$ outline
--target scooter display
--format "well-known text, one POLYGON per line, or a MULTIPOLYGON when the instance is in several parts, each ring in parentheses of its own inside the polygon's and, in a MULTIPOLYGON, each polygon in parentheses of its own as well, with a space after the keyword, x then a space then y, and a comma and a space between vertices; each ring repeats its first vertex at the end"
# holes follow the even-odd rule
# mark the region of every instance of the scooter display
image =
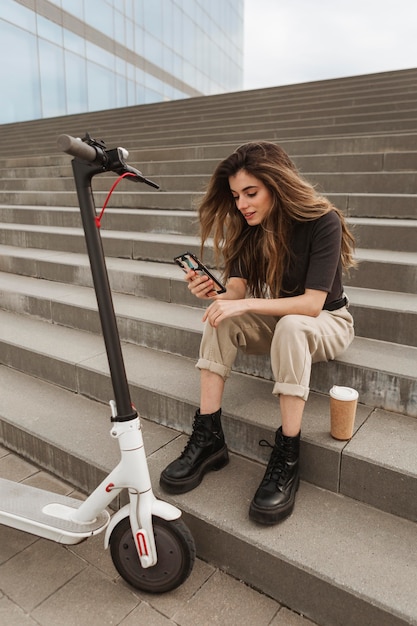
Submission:
POLYGON ((104 141, 97 141, 88 134, 82 139, 60 134, 58 141, 59 148, 73 157, 72 166, 105 346, 107 354, 114 397, 110 402, 111 418, 110 436, 119 443, 120 462, 90 495, 82 501, 0 478, 0 523, 65 544, 76 544, 103 531, 105 548, 109 547, 113 562, 120 575, 135 588, 152 593, 164 593, 181 585, 191 573, 195 559, 195 547, 193 538, 178 508, 155 497, 152 488, 143 441, 140 417, 131 400, 100 232, 101 218, 97 213, 92 190, 92 178, 101 173, 112 172, 131 181, 144 183, 158 189, 158 185, 126 163, 127 151, 123 148, 107 149, 104 141), (130 501, 111 516, 107 509, 111 503, 126 488, 130 501))

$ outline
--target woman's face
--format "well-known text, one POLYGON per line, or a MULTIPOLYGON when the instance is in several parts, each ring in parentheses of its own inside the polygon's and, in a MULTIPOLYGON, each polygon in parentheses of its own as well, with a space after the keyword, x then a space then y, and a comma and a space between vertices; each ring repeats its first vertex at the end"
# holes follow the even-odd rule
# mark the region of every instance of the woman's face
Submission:
POLYGON ((237 207, 250 226, 258 225, 262 223, 269 213, 273 203, 272 195, 266 186, 261 181, 244 170, 240 170, 234 175, 229 177, 229 185, 237 207))

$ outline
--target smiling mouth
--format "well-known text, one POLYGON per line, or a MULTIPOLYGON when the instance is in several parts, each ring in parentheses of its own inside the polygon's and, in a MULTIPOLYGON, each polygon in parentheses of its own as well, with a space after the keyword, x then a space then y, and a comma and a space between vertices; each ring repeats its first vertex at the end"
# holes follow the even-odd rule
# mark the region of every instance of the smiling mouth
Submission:
POLYGON ((249 213, 245 213, 244 215, 245 219, 249 219, 255 215, 255 212, 251 212, 249 213))

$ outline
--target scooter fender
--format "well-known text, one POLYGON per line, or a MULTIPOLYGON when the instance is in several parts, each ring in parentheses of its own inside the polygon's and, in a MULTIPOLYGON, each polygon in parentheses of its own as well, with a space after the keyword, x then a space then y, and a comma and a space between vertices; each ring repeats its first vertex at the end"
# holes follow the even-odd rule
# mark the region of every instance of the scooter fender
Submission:
MULTIPOLYGON (((178 508, 166 502, 159 500, 155 500, 152 506, 152 514, 167 521, 172 521, 181 517, 181 512, 178 508)), ((130 504, 126 504, 113 515, 106 529, 104 540, 104 546, 106 550, 109 546, 110 538, 113 530, 121 520, 130 515, 130 504)))

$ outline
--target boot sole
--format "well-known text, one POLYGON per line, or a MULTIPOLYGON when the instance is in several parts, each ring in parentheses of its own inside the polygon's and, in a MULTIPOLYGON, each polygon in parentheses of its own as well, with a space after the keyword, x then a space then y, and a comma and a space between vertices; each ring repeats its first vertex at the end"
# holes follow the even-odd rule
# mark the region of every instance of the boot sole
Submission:
POLYGON ((217 471, 226 466, 229 462, 229 458, 227 446, 224 446, 223 448, 203 462, 192 475, 182 479, 175 480, 164 475, 164 472, 161 473, 159 484, 167 493, 178 494, 185 493, 194 489, 200 484, 205 474, 209 471, 217 471))
POLYGON ((253 501, 251 504, 249 510, 249 517, 251 520, 263 525, 272 525, 282 521, 291 515, 293 511, 295 502, 295 497, 299 487, 299 476, 293 487, 289 501, 282 506, 264 508, 257 506, 253 501))

